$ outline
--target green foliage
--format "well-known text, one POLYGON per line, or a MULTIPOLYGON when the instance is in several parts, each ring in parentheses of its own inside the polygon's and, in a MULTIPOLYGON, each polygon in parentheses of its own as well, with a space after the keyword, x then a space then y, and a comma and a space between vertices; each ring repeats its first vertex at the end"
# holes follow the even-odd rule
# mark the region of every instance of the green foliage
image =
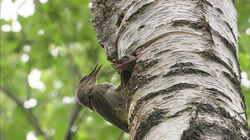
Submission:
MULTIPOLYGON (((75 88, 80 77, 89 73, 96 63, 103 64, 103 68, 99 77, 99 82, 112 82, 117 84, 117 75, 111 67, 110 63, 106 59, 106 55, 103 49, 99 46, 90 22, 91 15, 88 6, 90 0, 49 0, 47 3, 43 4, 35 0, 35 14, 26 18, 18 16, 18 20, 22 26, 21 32, 1 32, 1 86, 5 87, 9 90, 19 99, 24 102, 32 98, 37 99, 37 105, 32 109, 40 124, 45 133, 55 140, 64 139, 75 102, 65 103, 64 99, 70 99, 74 96, 75 88), (41 90, 30 87, 28 83, 28 76, 31 72, 35 68, 41 71, 41 80, 47 88, 41 90), (30 60, 23 62, 21 58, 28 55, 30 60), (31 51, 27 51, 27 44, 31 47, 31 51)), ((110 125, 99 116, 85 108, 83 108, 80 113, 72 130, 73 135, 73 139, 100 140, 115 140, 121 137, 122 134, 120 130, 110 125)), ((6 95, 1 93, 1 112, 0 116, 2 120, 0 126, 2 138, 7 140, 24 139, 29 131, 37 131, 27 118, 25 113, 6 95)), ((250 70, 250 50, 249 46, 250 42, 250 36, 246 34, 246 29, 250 28, 249 15, 250 6, 248 0, 242 0, 235 3, 239 12, 239 30, 241 34, 241 38, 239 41, 240 49, 240 62, 242 71, 246 72, 249 80, 250 70)), ((250 123, 250 89, 242 86, 245 96, 248 110, 247 110, 249 125, 250 123)), ((10 21, 1 20, 1 26, 5 24, 11 24, 10 21)), ((39 139, 44 139, 44 137, 35 132, 39 139)), ((122 137, 124 140, 129 138, 122 137)))

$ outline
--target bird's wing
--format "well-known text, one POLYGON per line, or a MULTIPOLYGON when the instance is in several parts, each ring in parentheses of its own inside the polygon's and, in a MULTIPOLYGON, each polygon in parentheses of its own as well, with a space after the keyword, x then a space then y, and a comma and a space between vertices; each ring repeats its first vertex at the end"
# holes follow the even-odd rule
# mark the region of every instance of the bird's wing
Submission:
POLYGON ((115 113, 115 112, 112 108, 111 106, 105 99, 101 93, 95 93, 95 96, 92 97, 91 102, 92 105, 96 113, 100 114, 103 118, 119 128, 128 133, 128 126, 126 122, 125 123, 120 119, 118 117, 115 113))

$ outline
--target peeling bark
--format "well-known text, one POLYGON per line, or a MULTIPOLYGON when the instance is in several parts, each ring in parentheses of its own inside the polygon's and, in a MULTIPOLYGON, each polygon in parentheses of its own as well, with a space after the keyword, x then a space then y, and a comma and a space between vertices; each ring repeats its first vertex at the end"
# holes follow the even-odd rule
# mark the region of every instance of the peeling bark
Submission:
POLYGON ((131 139, 137 140, 194 139, 247 139, 248 135, 248 130, 245 110, 246 110, 244 99, 240 85, 240 73, 238 53, 238 39, 239 35, 237 27, 237 14, 232 0, 174 0, 170 1, 162 0, 92 0, 93 5, 92 8, 93 26, 100 43, 104 48, 110 61, 117 60, 125 55, 132 54, 138 57, 136 64, 130 79, 126 86, 128 113, 128 121, 131 139))

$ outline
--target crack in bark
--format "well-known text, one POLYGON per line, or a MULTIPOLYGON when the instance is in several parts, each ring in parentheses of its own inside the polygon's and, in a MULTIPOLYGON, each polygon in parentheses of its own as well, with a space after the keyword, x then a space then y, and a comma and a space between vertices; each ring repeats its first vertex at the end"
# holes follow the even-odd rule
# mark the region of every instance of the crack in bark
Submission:
POLYGON ((171 49, 166 49, 168 50, 163 50, 155 54, 154 56, 157 57, 163 54, 164 53, 166 53, 171 51, 171 49))
POLYGON ((232 99, 224 93, 215 88, 206 88, 204 89, 210 92, 215 95, 220 95, 227 99, 231 102, 232 102, 232 99))
POLYGON ((186 108, 181 110, 172 115, 165 117, 168 119, 177 117, 182 115, 182 113, 189 111, 190 111, 194 108, 192 107, 188 107, 186 108))
MULTIPOLYGON (((127 22, 131 22, 131 20, 135 17, 136 17, 137 14, 142 12, 145 11, 146 11, 147 7, 148 7, 152 4, 158 0, 152 0, 154 1, 150 1, 149 3, 146 3, 139 8, 135 11, 126 19, 124 20, 127 22)), ((139 0, 138 4, 140 2, 139 0)))
MULTIPOLYGON (((167 32, 169 33, 164 33, 147 41, 135 49, 133 52, 134 53, 141 51, 154 43, 162 38, 163 38, 169 35, 171 33, 167 32)), ((129 47, 130 48, 131 46, 135 46, 133 45, 137 43, 137 41, 133 42, 129 47)))
MULTIPOLYGON (((147 41, 141 45, 137 47, 136 48, 131 54, 135 54, 140 51, 141 51, 154 43, 159 40, 170 35, 175 34, 188 34, 196 36, 202 36, 202 35, 187 31, 182 31, 182 30, 180 31, 176 30, 174 31, 166 32, 159 35, 151 39, 147 39, 149 40, 147 41)), ((135 44, 139 42, 139 40, 135 41, 127 48, 130 48, 135 45, 135 44)), ((154 54, 157 56, 162 52, 157 53, 159 54, 154 54)), ((166 50, 165 52, 167 52, 166 50)))
MULTIPOLYGON (((163 33, 151 39, 147 39, 149 40, 147 41, 141 45, 136 48, 132 53, 132 54, 136 54, 137 52, 141 51, 146 48, 148 47, 157 41, 163 38, 173 34, 188 34, 196 36, 201 36, 201 35, 194 33, 186 31, 179 31, 175 30, 177 31, 172 31, 163 33)), ((136 42, 137 44, 139 40, 138 40, 134 42, 127 48, 130 48, 136 44, 136 42)))
POLYGON ((219 33, 217 31, 213 30, 216 35, 217 33, 217 35, 229 50, 232 52, 237 64, 239 72, 239 77, 240 75, 240 67, 238 66, 240 66, 238 57, 237 53, 236 46, 235 46, 219 33))

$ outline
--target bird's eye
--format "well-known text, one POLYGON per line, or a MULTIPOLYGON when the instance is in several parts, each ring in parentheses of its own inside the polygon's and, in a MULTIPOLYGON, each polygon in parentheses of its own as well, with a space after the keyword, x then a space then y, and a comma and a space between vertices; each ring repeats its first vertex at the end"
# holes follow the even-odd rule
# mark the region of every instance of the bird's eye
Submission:
POLYGON ((130 58, 127 56, 123 56, 124 59, 128 60, 130 58))
POLYGON ((79 82, 80 83, 84 81, 87 77, 86 75, 85 77, 81 78, 79 82))

